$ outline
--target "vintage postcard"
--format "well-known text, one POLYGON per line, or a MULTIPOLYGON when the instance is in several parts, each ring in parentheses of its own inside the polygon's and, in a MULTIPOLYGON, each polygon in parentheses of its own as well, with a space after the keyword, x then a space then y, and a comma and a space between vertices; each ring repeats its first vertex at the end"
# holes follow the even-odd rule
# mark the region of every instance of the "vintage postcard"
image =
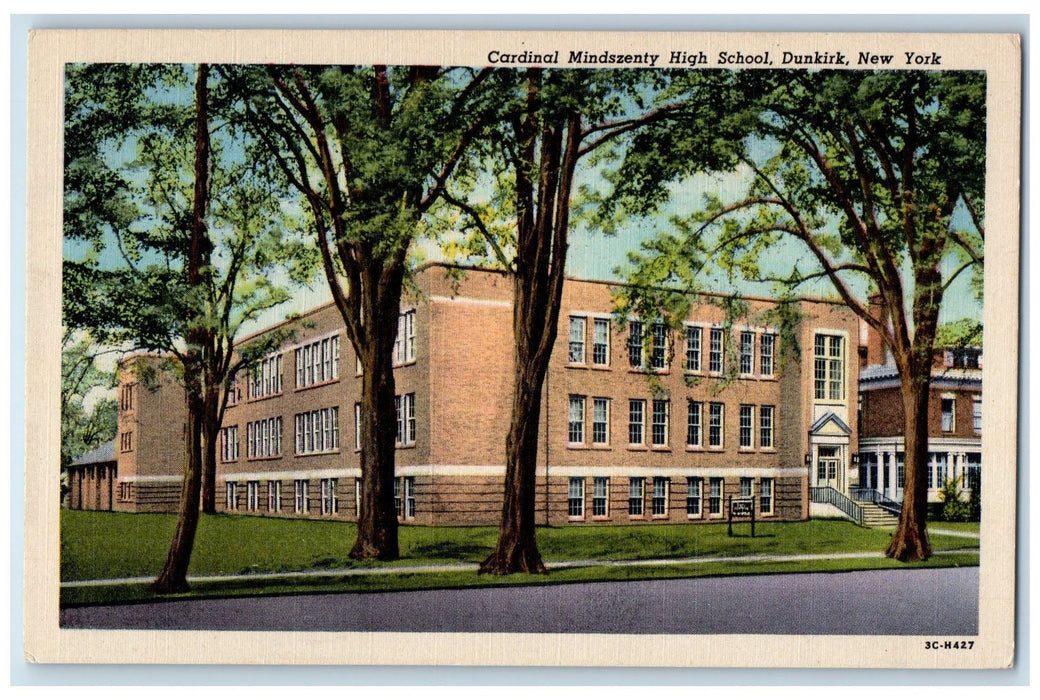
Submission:
POLYGON ((1021 46, 1018 35, 383 31, 68 31, 39 31, 30 36, 27 390, 25 657, 33 662, 920 668, 1006 668, 1014 666, 1021 46))

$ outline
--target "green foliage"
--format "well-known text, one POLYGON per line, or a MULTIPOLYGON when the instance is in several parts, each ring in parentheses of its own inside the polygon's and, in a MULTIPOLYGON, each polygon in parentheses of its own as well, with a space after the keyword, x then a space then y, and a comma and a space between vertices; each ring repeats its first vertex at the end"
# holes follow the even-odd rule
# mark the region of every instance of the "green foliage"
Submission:
POLYGON ((951 477, 944 480, 939 492, 939 498, 942 503, 941 520, 955 522, 966 522, 970 520, 972 515, 970 505, 963 498, 960 479, 951 477))
POLYGON ((957 321, 943 324, 939 326, 936 332, 935 344, 936 348, 982 347, 982 322, 974 319, 964 318, 957 321))
POLYGON ((107 352, 95 345, 89 335, 66 333, 63 341, 61 387, 61 465, 64 470, 72 459, 99 446, 115 437, 117 430, 117 413, 115 399, 104 394, 111 393, 116 383, 115 372, 103 369, 98 362, 107 352))

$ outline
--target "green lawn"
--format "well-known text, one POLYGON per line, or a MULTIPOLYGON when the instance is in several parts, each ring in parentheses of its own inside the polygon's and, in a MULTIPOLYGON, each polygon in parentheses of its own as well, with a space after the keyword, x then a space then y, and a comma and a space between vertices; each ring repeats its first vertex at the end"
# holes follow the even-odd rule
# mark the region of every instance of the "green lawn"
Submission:
MULTIPOLYGON (((750 537, 748 523, 734 524, 734 537, 728 537, 726 525, 569 526, 538 529, 538 542, 545 560, 610 559, 622 560, 753 554, 786 554, 875 551, 885 548, 890 534, 838 520, 815 520, 791 523, 757 523, 755 539, 750 537)), ((196 575, 348 568, 358 565, 346 556, 355 536, 355 525, 345 522, 225 515, 201 516, 190 573, 196 575)), ((62 581, 152 575, 161 565, 174 530, 175 515, 104 513, 66 510, 62 512, 62 581)), ((402 558, 393 564, 365 563, 365 567, 480 561, 494 546, 496 531, 494 527, 403 527, 399 530, 402 558)), ((935 535, 932 545, 938 549, 966 547, 964 539, 935 535)))

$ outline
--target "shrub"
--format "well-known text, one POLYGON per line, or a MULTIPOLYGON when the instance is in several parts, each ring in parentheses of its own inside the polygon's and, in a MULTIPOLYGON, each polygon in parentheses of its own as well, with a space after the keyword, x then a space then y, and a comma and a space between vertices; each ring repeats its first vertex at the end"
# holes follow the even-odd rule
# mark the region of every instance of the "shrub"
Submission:
POLYGON ((970 520, 970 506, 963 498, 959 479, 947 478, 940 489, 939 497, 942 502, 941 519, 950 522, 966 522, 970 520))

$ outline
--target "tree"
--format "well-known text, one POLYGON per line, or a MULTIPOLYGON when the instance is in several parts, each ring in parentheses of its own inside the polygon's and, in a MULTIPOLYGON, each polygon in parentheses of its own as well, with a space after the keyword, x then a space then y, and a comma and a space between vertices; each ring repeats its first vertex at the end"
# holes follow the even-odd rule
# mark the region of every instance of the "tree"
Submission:
POLYGON ((396 510, 394 502, 396 406, 392 356, 402 291, 408 274, 408 253, 425 213, 443 195, 444 185, 493 111, 491 71, 420 66, 397 67, 377 66, 279 66, 235 72, 242 84, 257 92, 248 116, 253 132, 268 148, 285 175, 301 195, 330 290, 363 371, 360 430, 362 487, 356 540, 349 555, 356 559, 393 559, 399 557, 396 510))
MULTIPOLYGON (((955 277, 983 263, 985 142, 985 75, 971 72, 752 71, 723 73, 713 99, 721 130, 743 135, 724 144, 748 184, 744 196, 728 201, 711 195, 702 209, 636 262, 644 269, 670 270, 658 276, 662 283, 688 279, 712 265, 791 291, 812 280, 826 279, 847 306, 878 333, 892 353, 900 379, 905 418, 906 480, 900 522, 886 554, 901 561, 922 560, 931 554, 926 531, 927 416, 932 357, 943 295, 955 277), (798 246, 809 255, 783 270, 771 251, 780 245, 798 246), (883 313, 874 314, 864 300, 869 292, 881 295, 883 313)), ((624 162, 613 181, 617 186, 613 205, 648 214, 669 197, 662 185, 704 169, 696 154, 708 146, 704 122, 691 122, 674 132, 648 131, 639 135, 638 158, 624 162)))
POLYGON ((115 437, 117 432, 117 408, 115 400, 109 396, 94 397, 93 406, 88 410, 89 395, 95 392, 105 392, 115 387, 115 372, 103 370, 98 361, 107 351, 98 348, 87 334, 76 335, 67 330, 63 333, 62 352, 61 400, 61 468, 63 472, 69 467, 74 457, 96 448, 115 437))
MULTIPOLYGON (((663 120, 673 109, 667 106, 651 109, 644 107, 643 92, 652 92, 652 73, 633 71, 551 71, 535 68, 507 75, 516 84, 509 99, 504 101, 495 131, 479 152, 480 162, 498 162, 490 167, 498 186, 491 206, 471 204, 468 197, 447 193, 443 200, 463 213, 467 223, 462 227, 478 232, 463 249, 491 256, 496 264, 510 273, 513 283, 514 378, 510 425, 506 441, 503 507, 496 549, 479 565, 482 573, 506 574, 518 572, 545 573, 535 536, 535 480, 542 388, 556 338, 564 277, 576 170, 582 159, 646 124, 663 120), (491 222, 504 216, 514 218, 512 228, 491 222)), ((468 183, 471 190, 477 174, 469 173, 468 183)))
POLYGON ((295 250, 280 207, 280 183, 250 142, 241 139, 230 116, 241 102, 219 84, 212 90, 209 66, 72 65, 67 85, 65 237, 63 312, 65 327, 89 329, 104 346, 162 352, 175 360, 184 386, 189 419, 185 432, 185 469, 178 523, 167 560, 154 586, 162 592, 184 590, 202 492, 207 494, 205 506, 212 512, 217 444, 228 392, 236 374, 262 355, 276 339, 237 348, 234 341, 242 325, 288 299, 286 289, 269 281, 277 263, 295 250))

